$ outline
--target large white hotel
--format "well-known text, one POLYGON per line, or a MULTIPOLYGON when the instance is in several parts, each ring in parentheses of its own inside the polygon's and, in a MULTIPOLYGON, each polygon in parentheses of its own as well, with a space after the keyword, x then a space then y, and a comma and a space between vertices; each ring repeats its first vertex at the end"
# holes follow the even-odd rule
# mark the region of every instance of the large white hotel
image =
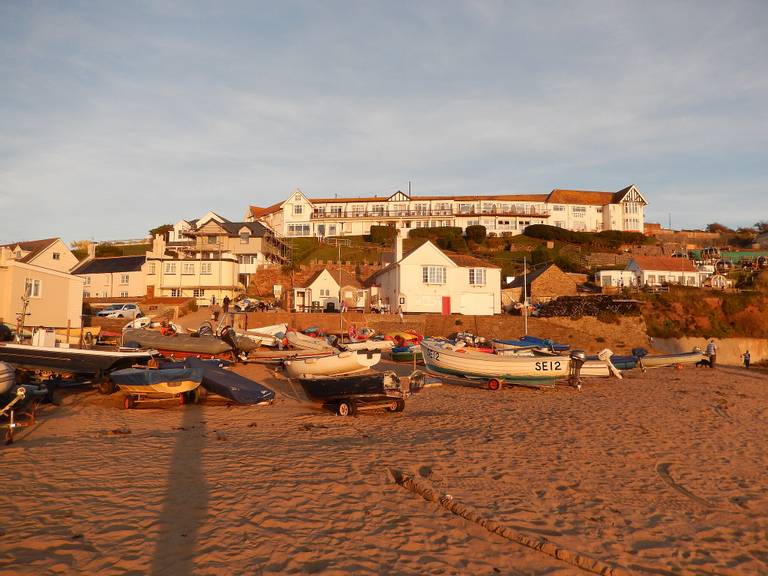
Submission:
POLYGON ((570 230, 593 232, 611 230, 644 232, 644 210, 647 202, 634 185, 615 192, 604 192, 556 189, 548 194, 469 196, 411 196, 399 191, 388 197, 328 198, 310 198, 297 189, 285 200, 268 207, 249 206, 246 221, 258 221, 268 226, 280 236, 299 237, 359 236, 369 233, 372 225, 391 225, 403 230, 403 237, 413 228, 444 226, 465 227, 473 225, 483 225, 489 233, 503 233, 520 234, 528 225, 545 224, 570 230))

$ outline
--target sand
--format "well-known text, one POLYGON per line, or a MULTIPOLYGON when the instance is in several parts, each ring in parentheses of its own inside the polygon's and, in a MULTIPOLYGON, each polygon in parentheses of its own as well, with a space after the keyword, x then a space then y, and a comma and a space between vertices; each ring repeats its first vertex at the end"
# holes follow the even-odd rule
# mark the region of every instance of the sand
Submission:
POLYGON ((237 369, 274 386, 279 396, 272 406, 245 407, 210 405, 121 410, 119 394, 107 398, 89 390, 62 392, 60 405, 43 408, 38 426, 21 431, 14 444, 0 449, 3 494, 0 504, 0 574, 525 574, 579 574, 585 572, 565 562, 511 542, 396 484, 394 474, 408 474, 505 527, 636 574, 768 574, 768 378, 765 373, 737 368, 633 371, 623 380, 589 379, 581 391, 566 387, 540 391, 512 388, 494 392, 470 386, 447 385, 426 389, 410 400, 403 414, 372 412, 342 419, 303 401, 299 391, 258 366, 237 369))

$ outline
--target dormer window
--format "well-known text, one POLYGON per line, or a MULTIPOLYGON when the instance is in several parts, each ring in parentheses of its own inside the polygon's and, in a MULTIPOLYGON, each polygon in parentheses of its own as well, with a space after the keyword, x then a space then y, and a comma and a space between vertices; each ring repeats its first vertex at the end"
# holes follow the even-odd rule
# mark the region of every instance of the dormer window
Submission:
POLYGON ((248 232, 244 232, 239 235, 241 244, 247 244, 249 243, 250 235, 248 232))
POLYGON ((21 259, 22 256, 22 252, 19 250, 15 252, 15 258, 17 259, 21 259))

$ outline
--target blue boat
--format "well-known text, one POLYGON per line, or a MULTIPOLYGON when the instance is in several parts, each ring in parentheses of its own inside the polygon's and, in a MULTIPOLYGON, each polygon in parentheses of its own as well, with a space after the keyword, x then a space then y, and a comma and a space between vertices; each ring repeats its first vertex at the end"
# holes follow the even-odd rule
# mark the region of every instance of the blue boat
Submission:
POLYGON ((224 370, 218 362, 201 360, 194 358, 187 358, 183 364, 193 368, 199 368, 203 373, 201 385, 208 392, 216 394, 234 402, 247 405, 252 404, 258 404, 272 401, 275 397, 275 392, 260 384, 231 371, 224 370))
POLYGON ((544 339, 529 335, 525 335, 520 338, 520 340, 528 344, 543 348, 547 348, 557 352, 562 352, 570 349, 570 345, 557 343, 549 339, 544 339))

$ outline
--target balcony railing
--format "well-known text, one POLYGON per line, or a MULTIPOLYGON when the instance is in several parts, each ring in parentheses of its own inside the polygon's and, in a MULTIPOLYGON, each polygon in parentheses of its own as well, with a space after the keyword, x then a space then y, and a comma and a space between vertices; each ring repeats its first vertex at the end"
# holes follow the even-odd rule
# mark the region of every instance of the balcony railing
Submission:
POLYGON ((450 210, 396 210, 376 211, 372 210, 343 212, 329 211, 312 213, 311 220, 329 220, 367 218, 377 218, 381 219, 392 218, 409 218, 418 219, 438 216, 442 217, 449 216, 459 217, 476 216, 524 216, 546 218, 550 216, 550 211, 545 209, 522 209, 518 208, 506 210, 462 210, 458 209, 450 210))

